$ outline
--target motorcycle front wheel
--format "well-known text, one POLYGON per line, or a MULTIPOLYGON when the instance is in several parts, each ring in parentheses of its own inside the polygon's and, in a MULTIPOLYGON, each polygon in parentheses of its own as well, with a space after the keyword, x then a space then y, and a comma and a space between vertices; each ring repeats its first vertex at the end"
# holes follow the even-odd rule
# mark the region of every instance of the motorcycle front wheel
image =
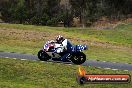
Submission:
POLYGON ((41 49, 38 53, 38 58, 43 61, 46 61, 50 59, 50 57, 47 53, 42 50, 41 49))
POLYGON ((74 53, 71 59, 71 61, 75 64, 79 65, 85 62, 86 60, 86 55, 82 52, 77 52, 79 53, 74 53))

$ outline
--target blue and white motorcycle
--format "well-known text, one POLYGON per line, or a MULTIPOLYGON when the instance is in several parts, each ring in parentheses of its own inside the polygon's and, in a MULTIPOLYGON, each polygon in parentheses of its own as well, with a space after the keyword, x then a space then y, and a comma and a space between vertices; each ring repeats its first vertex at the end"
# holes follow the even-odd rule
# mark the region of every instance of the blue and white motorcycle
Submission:
POLYGON ((49 42, 45 44, 44 45, 42 49, 38 52, 38 58, 43 61, 46 61, 50 59, 56 61, 64 61, 68 62, 66 61, 70 62, 74 62, 72 63, 79 65, 85 62, 86 60, 86 55, 81 51, 86 50, 87 50, 87 46, 85 45, 72 45, 68 40, 67 45, 67 49, 65 50, 64 48, 64 52, 60 53, 56 53, 57 48, 61 48, 59 47, 55 48, 55 45, 58 43, 54 42, 49 42))

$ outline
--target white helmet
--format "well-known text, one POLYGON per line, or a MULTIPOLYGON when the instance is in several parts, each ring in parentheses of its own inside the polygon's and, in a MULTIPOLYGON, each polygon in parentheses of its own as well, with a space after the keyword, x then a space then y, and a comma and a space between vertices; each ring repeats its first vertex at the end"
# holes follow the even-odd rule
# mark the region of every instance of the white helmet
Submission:
POLYGON ((58 43, 62 43, 64 39, 63 36, 59 35, 56 37, 57 44, 58 43))

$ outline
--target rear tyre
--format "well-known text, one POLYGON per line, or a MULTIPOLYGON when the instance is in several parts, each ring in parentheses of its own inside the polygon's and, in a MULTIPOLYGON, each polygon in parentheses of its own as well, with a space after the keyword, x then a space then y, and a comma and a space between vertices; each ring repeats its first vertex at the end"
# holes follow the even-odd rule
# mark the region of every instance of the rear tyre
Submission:
POLYGON ((38 53, 38 58, 43 61, 46 61, 50 59, 51 58, 47 53, 42 50, 41 49, 38 53))
POLYGON ((71 59, 71 61, 75 64, 79 65, 85 62, 86 60, 86 56, 83 52, 79 52, 74 54, 73 55, 71 59))

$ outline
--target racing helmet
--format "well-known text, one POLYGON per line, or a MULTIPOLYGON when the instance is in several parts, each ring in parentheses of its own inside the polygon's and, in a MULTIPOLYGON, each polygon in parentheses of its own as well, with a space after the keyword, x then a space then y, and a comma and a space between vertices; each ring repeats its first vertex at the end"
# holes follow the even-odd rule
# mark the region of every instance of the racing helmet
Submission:
POLYGON ((64 37, 60 35, 59 34, 56 38, 57 43, 62 43, 64 39, 64 37))

